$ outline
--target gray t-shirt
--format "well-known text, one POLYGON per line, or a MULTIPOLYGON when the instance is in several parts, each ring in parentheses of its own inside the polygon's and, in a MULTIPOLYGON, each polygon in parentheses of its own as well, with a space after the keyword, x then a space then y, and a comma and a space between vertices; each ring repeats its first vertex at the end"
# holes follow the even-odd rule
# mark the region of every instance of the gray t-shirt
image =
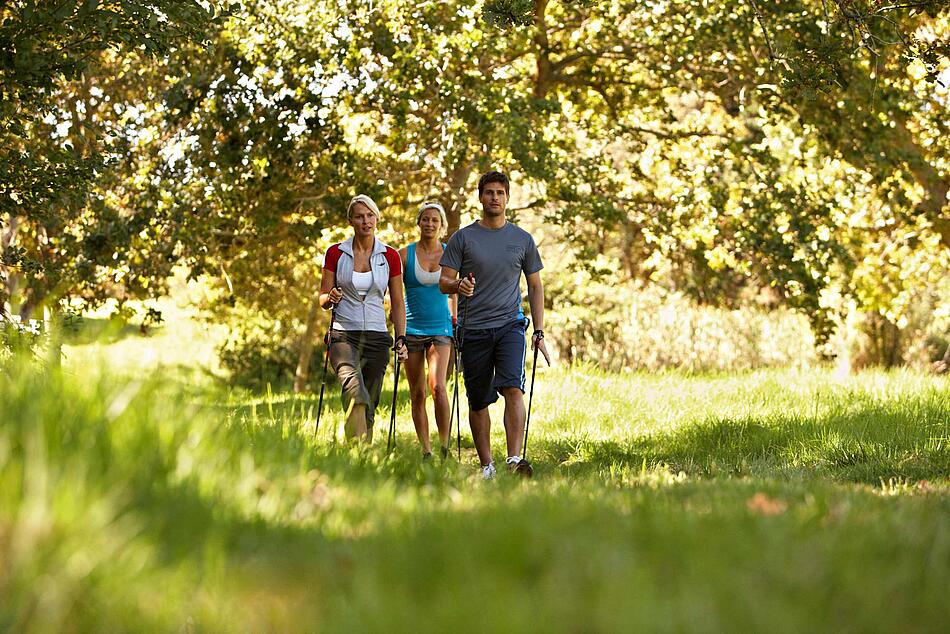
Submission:
POLYGON ((474 329, 496 328, 516 319, 524 319, 520 286, 521 274, 529 275, 541 270, 543 265, 534 240, 529 233, 509 222, 499 229, 487 229, 477 222, 460 229, 450 237, 439 264, 458 270, 462 278, 474 272, 476 284, 475 293, 471 300, 460 295, 459 315, 464 318, 464 327, 474 329))

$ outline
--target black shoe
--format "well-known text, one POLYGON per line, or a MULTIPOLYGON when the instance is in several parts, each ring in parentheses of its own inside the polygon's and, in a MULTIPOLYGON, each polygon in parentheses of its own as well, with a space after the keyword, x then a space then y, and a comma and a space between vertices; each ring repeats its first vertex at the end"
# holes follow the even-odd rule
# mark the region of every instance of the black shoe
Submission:
POLYGON ((430 452, 424 452, 422 456, 422 462, 426 462, 430 461, 432 457, 432 453, 430 452))
POLYGON ((448 458, 449 452, 449 447, 447 446, 441 446, 440 451, 442 460, 446 460, 448 458))
POLYGON ((531 478, 533 475, 533 468, 530 462, 524 459, 522 459, 516 463, 512 463, 508 465, 509 470, 513 473, 520 475, 527 478, 531 478))

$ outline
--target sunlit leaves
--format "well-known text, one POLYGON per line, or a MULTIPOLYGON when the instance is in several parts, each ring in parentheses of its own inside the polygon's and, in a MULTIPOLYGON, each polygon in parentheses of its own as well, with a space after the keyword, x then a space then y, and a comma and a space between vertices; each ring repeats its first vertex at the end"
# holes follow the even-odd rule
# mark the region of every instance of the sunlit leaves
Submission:
POLYGON ((13 241, 26 249, 28 260, 37 266, 18 270, 0 261, 0 277, 11 282, 0 287, 0 298, 28 313, 49 295, 55 300, 73 297, 100 301, 115 289, 101 283, 100 266, 118 266, 138 228, 103 205, 104 197, 90 196, 94 181, 102 177, 120 143, 110 138, 108 148, 103 142, 105 120, 123 112, 108 102, 118 96, 104 93, 96 75, 105 72, 117 53, 148 57, 166 53, 185 42, 204 42, 212 24, 226 14, 217 2, 140 2, 129 0, 120 3, 70 0, 56 3, 16 1, 0 5, 0 156, 0 216, 3 223, 17 226, 4 235, 4 246, 13 241), (6 288, 21 288, 16 298, 6 298, 6 288))
MULTIPOLYGON (((831 307, 816 299, 834 285, 854 291, 868 307, 899 297, 901 290, 876 295, 863 288, 875 275, 850 276, 867 249, 893 246, 867 218, 882 213, 884 233, 919 232, 924 237, 899 249, 901 262, 916 262, 917 246, 930 243, 939 224, 950 154, 943 104, 930 81, 946 68, 944 2, 927 2, 923 13, 868 2, 639 0, 534 2, 521 0, 343 3, 326 0, 257 0, 244 3, 241 19, 226 22, 210 50, 198 47, 115 73, 125 94, 99 109, 116 108, 109 122, 121 174, 102 197, 108 203, 151 219, 136 231, 136 261, 146 262, 149 239, 163 259, 180 257, 197 271, 227 272, 230 290, 252 305, 302 312, 292 296, 316 279, 319 253, 349 196, 361 190, 378 198, 390 223, 385 239, 407 240, 416 204, 434 197, 446 204, 453 225, 472 209, 472 186, 479 171, 497 167, 511 172, 521 186, 524 206, 560 226, 569 246, 583 257, 599 250, 619 255, 625 276, 653 280, 705 302, 733 306, 764 287, 776 303, 785 302, 808 312, 820 336, 827 334, 831 307)), ((100 16, 108 30, 114 4, 77 3, 66 25, 100 16)), ((143 10, 132 17, 145 31, 163 28, 161 14, 143 10)), ((906 273, 907 285, 925 277, 906 273)), ((70 123, 61 116, 49 128, 70 123)))
POLYGON ((486 0, 483 10, 486 22, 491 25, 503 27, 518 26, 524 26, 533 23, 535 4, 534 0, 486 0))

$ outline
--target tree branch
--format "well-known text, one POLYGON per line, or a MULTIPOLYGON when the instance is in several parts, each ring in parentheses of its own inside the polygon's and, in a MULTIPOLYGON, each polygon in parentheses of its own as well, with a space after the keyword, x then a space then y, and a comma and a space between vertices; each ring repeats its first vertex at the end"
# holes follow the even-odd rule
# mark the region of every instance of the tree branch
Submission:
POLYGON ((620 124, 620 128, 626 132, 634 132, 653 135, 658 138, 670 140, 675 140, 689 138, 698 138, 713 137, 726 138, 727 135, 715 132, 701 131, 668 132, 635 126, 629 126, 620 124))
POLYGON ((778 61, 771 40, 771 38, 765 26, 755 0, 749 0, 750 5, 754 13, 757 22, 762 30, 769 52, 769 58, 773 64, 778 61))

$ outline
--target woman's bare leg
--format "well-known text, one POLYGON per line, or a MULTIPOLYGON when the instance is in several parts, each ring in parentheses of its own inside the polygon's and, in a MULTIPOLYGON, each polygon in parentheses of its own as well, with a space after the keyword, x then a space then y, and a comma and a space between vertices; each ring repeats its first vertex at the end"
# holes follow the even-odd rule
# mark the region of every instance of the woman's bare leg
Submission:
POLYGON ((428 383, 429 389, 433 396, 436 422, 442 447, 447 447, 450 442, 449 434, 450 412, 450 405, 447 392, 446 378, 452 347, 448 346, 431 345, 427 351, 428 369, 428 383))
POLYGON ((346 417, 344 428, 345 435, 347 439, 354 439, 360 442, 363 441, 367 433, 366 405, 361 403, 353 403, 346 417))
POLYGON ((405 366, 410 389, 411 411, 413 421, 417 436, 421 445, 423 454, 432 452, 429 436, 429 425, 426 408, 426 388, 425 355, 423 351, 409 353, 405 366))

